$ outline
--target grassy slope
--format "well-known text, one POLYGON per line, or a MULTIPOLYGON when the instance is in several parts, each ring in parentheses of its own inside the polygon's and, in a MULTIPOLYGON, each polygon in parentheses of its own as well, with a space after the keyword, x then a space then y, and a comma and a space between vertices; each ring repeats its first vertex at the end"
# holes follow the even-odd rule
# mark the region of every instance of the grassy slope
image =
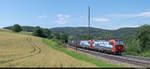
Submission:
POLYGON ((82 61, 76 59, 61 52, 55 50, 49 47, 40 40, 42 40, 41 38, 27 35, 19 34, 10 32, 10 31, 8 32, 4 30, 0 30, 0 62, 0 67, 97 67, 96 65, 82 61))
POLYGON ((59 51, 64 52, 64 53, 73 57, 80 60, 84 61, 89 62, 96 65, 100 67, 122 67, 124 66, 120 66, 112 64, 106 63, 106 62, 95 59, 82 54, 77 53, 73 51, 70 51, 64 48, 59 48, 58 45, 59 44, 57 44, 51 40, 45 39, 43 39, 43 42, 47 44, 54 49, 58 50, 59 51))

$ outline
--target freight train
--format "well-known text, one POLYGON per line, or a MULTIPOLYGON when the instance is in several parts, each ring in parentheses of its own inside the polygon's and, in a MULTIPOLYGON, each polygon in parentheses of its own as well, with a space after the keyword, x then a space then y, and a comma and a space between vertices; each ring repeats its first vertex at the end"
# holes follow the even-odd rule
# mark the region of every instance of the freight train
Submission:
POLYGON ((93 41, 89 40, 84 40, 76 41, 72 40, 74 41, 70 41, 67 43, 71 46, 74 46, 86 49, 93 50, 104 53, 113 54, 121 55, 121 54, 124 50, 124 46, 123 41, 119 40, 112 39, 110 40, 98 40, 94 41, 93 39, 93 41))

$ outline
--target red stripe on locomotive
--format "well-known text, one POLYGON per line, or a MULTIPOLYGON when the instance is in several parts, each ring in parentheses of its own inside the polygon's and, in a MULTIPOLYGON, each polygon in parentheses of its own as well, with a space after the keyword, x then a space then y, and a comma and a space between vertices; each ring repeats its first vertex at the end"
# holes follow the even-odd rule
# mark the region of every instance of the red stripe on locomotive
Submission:
MULTIPOLYGON (((116 41, 113 39, 112 40, 109 40, 110 43, 113 43, 112 52, 115 53, 118 51, 118 52, 122 52, 124 48, 123 47, 122 43, 121 45, 119 44, 119 45, 116 45, 116 41)), ((119 40, 118 41, 119 41, 119 40)), ((120 43, 120 42, 119 43, 120 43)))
POLYGON ((92 49, 92 42, 93 41, 89 40, 90 47, 88 48, 92 49))
POLYGON ((108 41, 113 43, 112 52, 115 53, 116 53, 116 45, 115 40, 111 39, 113 40, 110 40, 108 41))

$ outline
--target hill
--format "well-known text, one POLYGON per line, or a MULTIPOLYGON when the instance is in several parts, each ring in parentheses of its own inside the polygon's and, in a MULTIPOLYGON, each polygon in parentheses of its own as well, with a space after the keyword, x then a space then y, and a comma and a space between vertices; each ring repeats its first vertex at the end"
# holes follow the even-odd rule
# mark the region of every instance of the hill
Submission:
MULTIPOLYGON (((129 28, 131 27, 122 28, 115 30, 108 30, 97 28, 92 27, 91 30, 91 36, 99 37, 103 37, 106 33, 109 33, 110 34, 112 38, 119 38, 119 39, 124 37, 125 36, 130 35, 135 33, 137 28, 129 28)), ((87 35, 88 33, 88 27, 58 27, 49 29, 50 30, 53 32, 60 33, 67 33, 72 36, 73 36, 73 37, 77 35, 80 36, 87 35)), ((30 26, 22 26, 23 31, 32 32, 33 32, 34 27, 30 26)), ((12 26, 8 26, 10 27, 4 27, 4 29, 8 29, 11 30, 12 28, 12 26)))
MULTIPOLYGON (((121 38, 125 36, 130 35, 135 33, 137 28, 121 28, 117 30, 108 30, 97 28, 91 28, 91 36, 103 37, 105 35, 103 34, 109 33, 112 37, 113 38, 121 38)), ((58 28, 54 28, 50 29, 51 31, 59 33, 65 33, 66 32, 73 36, 77 35, 75 34, 79 35, 79 36, 88 34, 88 27, 56 27, 58 28)))

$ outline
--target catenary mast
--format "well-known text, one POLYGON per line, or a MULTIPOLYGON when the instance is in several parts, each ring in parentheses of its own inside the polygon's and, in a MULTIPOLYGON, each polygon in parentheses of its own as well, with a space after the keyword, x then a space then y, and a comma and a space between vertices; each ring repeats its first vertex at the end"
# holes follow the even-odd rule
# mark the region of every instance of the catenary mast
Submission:
POLYGON ((89 40, 91 40, 90 33, 90 7, 88 5, 88 26, 89 36, 89 40))

